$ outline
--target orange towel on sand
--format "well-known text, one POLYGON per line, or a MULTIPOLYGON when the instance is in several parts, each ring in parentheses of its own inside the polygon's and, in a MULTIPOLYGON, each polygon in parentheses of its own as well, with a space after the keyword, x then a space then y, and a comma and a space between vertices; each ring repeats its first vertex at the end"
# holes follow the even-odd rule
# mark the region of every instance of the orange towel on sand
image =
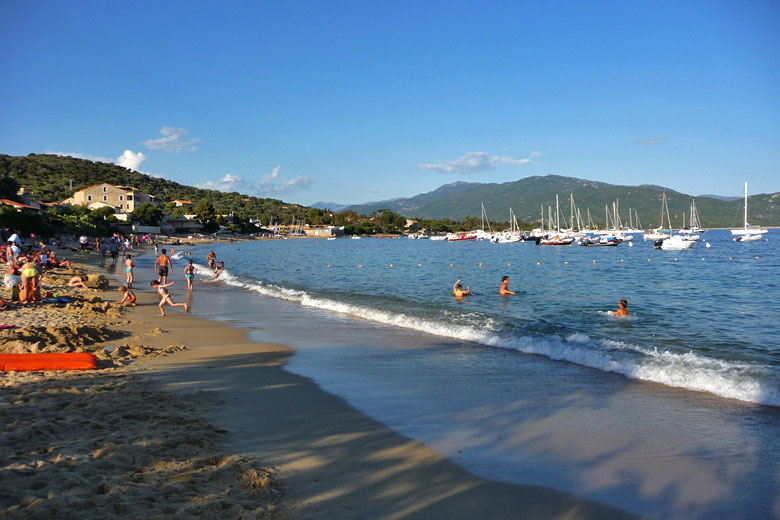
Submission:
POLYGON ((28 353, 26 354, 0 354, 0 370, 9 371, 31 371, 54 370, 79 370, 96 369, 96 359, 93 354, 85 353, 28 353))

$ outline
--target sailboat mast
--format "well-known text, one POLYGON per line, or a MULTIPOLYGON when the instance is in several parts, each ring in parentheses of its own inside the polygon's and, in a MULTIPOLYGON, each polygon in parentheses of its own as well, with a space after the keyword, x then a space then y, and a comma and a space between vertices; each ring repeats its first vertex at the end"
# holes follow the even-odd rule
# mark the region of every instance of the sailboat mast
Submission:
POLYGON ((560 225, 559 206, 559 198, 557 193, 556 196, 556 231, 560 232, 560 225))
POLYGON ((574 204, 573 193, 570 193, 570 222, 570 228, 573 232, 574 224, 574 204))
POLYGON ((744 227, 746 230, 748 226, 747 217, 747 182, 745 182, 745 188, 744 213, 744 227))

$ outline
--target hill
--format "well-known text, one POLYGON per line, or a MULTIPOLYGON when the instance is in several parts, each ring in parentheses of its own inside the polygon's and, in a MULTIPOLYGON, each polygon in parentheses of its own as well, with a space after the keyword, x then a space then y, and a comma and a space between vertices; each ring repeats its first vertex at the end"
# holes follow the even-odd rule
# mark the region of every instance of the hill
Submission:
POLYGON ((21 186, 32 190, 35 197, 45 202, 59 202, 69 197, 76 191, 104 182, 116 185, 132 186, 165 202, 181 199, 197 202, 204 200, 210 201, 218 214, 234 213, 243 218, 257 218, 266 223, 272 219, 283 224, 292 222, 293 217, 304 218, 309 222, 315 220, 310 213, 321 211, 294 204, 286 203, 280 200, 243 195, 236 192, 226 193, 214 190, 205 190, 144 174, 113 164, 55 155, 35 154, 24 156, 0 155, 0 177, 9 176, 17 181, 21 186))
MULTIPOLYGON (((510 206, 518 218, 528 222, 539 221, 542 206, 546 216, 548 205, 555 209, 555 195, 559 194, 561 211, 568 221, 569 215, 569 197, 572 193, 583 218, 589 209, 594 223, 604 223, 606 204, 611 210, 613 201, 619 200, 621 219, 628 221, 628 208, 636 210, 643 226, 647 228, 659 225, 662 193, 666 190, 673 225, 680 226, 684 212, 688 215, 692 196, 654 185, 624 186, 555 175, 530 177, 507 183, 472 183, 458 182, 442 186, 436 190, 409 198, 400 198, 353 206, 348 208, 364 215, 377 209, 386 208, 408 217, 461 219, 467 216, 479 216, 483 202, 490 219, 506 220, 510 206)), ((742 200, 721 200, 711 197, 696 197, 696 203, 703 225, 707 227, 728 227, 741 223, 742 200)), ((749 219, 751 223, 763 225, 780 225, 780 193, 754 195, 749 197, 749 219)))

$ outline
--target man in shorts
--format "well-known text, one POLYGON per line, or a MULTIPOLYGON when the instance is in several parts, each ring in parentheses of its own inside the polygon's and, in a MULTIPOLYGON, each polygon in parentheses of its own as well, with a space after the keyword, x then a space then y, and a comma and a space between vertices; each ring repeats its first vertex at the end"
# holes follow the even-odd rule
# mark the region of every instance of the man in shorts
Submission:
POLYGON ((163 248, 160 255, 157 257, 154 268, 158 271, 159 277, 158 282, 163 285, 167 284, 167 278, 169 270, 171 267, 171 262, 169 258, 166 253, 167 252, 165 248, 163 248))
POLYGON ((120 244, 119 240, 116 236, 112 236, 109 241, 109 250, 111 255, 112 261, 112 266, 116 264, 118 259, 119 245, 120 244))

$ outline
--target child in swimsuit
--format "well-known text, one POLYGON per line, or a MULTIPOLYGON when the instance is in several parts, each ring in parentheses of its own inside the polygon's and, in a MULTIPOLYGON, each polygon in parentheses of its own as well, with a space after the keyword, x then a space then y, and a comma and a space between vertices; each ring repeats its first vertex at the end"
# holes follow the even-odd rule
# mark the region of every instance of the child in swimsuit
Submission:
POLYGON ((215 267, 213 278, 216 279, 220 276, 221 273, 224 268, 224 263, 225 262, 222 261, 218 262, 216 268, 215 267))
POLYGON ((136 297, 133 292, 126 287, 122 286, 118 288, 119 292, 123 294, 122 300, 118 303, 121 305, 136 306, 136 297))
POLYGON ((622 298, 619 302, 619 306, 618 310, 614 311, 609 311, 610 314, 617 316, 628 316, 629 314, 628 310, 627 309, 627 300, 623 299, 622 298))
POLYGON ((160 316, 165 316, 164 306, 167 301, 170 306, 177 307, 183 307, 186 313, 189 309, 188 303, 174 303, 166 287, 172 286, 175 282, 165 284, 161 284, 158 280, 151 280, 151 286, 157 289, 159 295, 161 299, 159 306, 160 312, 160 316))
POLYGON ((127 254, 125 262, 126 266, 126 277, 127 287, 131 289, 134 280, 133 269, 135 265, 134 261, 131 258, 131 254, 127 254))
POLYGON ((187 279, 188 289, 190 292, 193 288, 194 274, 195 276, 196 270, 193 265, 193 261, 189 259, 188 264, 184 269, 184 272, 187 279))

